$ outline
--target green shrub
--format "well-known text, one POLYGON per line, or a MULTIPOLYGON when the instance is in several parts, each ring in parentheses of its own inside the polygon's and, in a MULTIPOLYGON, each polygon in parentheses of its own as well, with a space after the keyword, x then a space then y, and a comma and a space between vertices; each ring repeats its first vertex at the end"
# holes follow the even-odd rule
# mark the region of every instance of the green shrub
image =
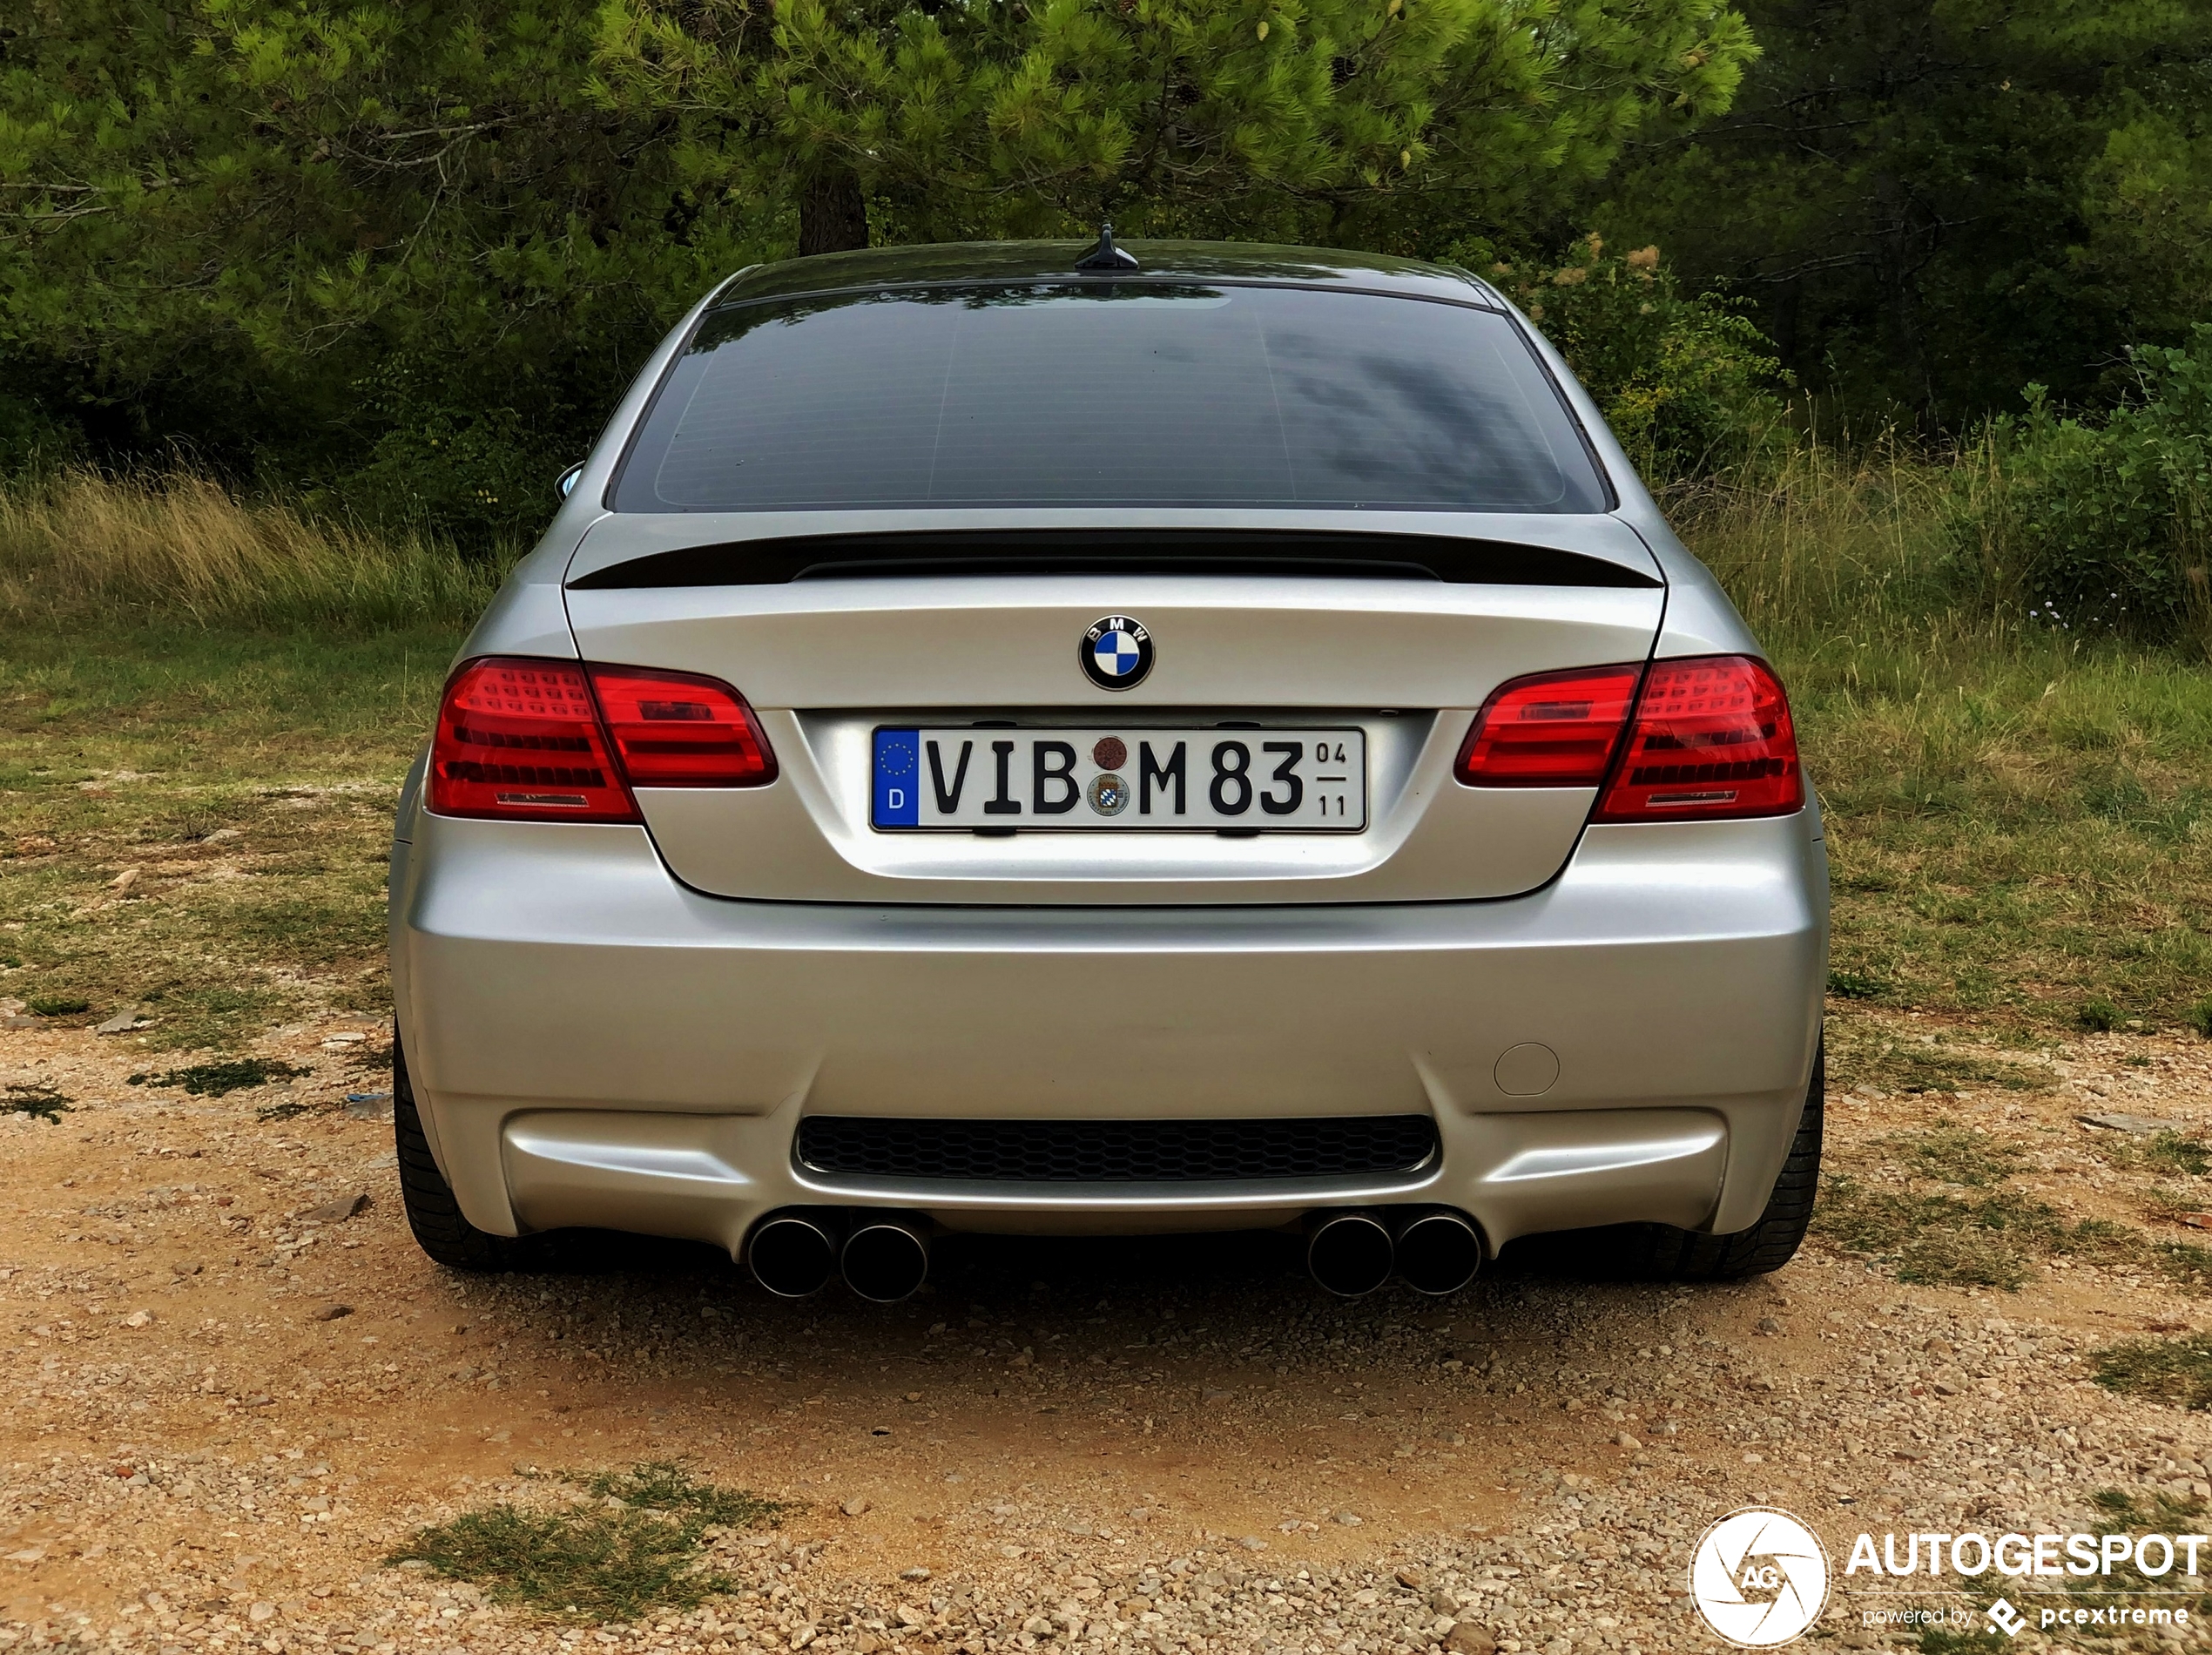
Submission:
MULTIPOLYGON (((1653 246, 1611 257, 1594 233, 1575 244, 1559 265, 1487 261, 1489 277, 1510 294, 1558 348, 1605 412, 1609 423, 1642 475, 1655 485, 1689 480, 1744 464, 1783 434, 1785 410, 1778 393, 1791 383, 1770 342, 1753 323, 1717 297, 1685 295, 1653 246)), ((1476 251, 1462 244, 1455 255, 1476 251)))
POLYGON ((2028 387, 2027 415, 1999 423, 1991 435, 1995 476, 1960 519, 1959 528, 1977 544, 1986 578, 2014 593, 2032 617, 2071 631, 2111 632, 2163 642, 2190 635, 2212 647, 2212 590, 2208 589, 2207 561, 2212 560, 2212 324, 2199 324, 2185 347, 2140 347, 2134 354, 2139 394, 2099 422, 2062 416, 2050 406, 2040 386, 2028 387))
POLYGON ((590 442, 575 436, 573 409, 540 407, 527 420, 516 408, 462 395, 411 355, 390 358, 356 386, 364 412, 383 429, 363 465, 336 483, 335 491, 351 510, 372 523, 442 538, 475 556, 518 549, 536 537, 558 505, 556 477, 587 452, 590 442))

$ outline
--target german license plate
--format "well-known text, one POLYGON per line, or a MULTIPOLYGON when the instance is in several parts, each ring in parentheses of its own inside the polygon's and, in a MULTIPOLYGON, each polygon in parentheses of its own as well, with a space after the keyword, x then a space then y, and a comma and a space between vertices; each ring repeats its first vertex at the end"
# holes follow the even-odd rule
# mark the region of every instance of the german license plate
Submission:
POLYGON ((877 830, 1144 830, 1357 832, 1366 826, 1366 783, 1364 732, 1356 728, 1014 728, 968 726, 947 727, 881 727, 874 730, 871 823, 877 830))

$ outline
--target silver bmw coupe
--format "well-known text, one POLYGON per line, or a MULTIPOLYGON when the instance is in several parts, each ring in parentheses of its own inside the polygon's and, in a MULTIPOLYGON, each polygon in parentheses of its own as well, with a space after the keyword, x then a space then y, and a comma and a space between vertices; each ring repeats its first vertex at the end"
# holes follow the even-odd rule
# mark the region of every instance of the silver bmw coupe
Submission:
POLYGON ((1166 242, 1099 241, 875 250, 745 269, 715 289, 660 345, 458 659, 397 814, 391 902, 399 1163, 414 1233, 439 1262, 468 1269, 527 1267, 567 1228, 709 1240, 781 1295, 844 1282, 881 1301, 914 1290, 941 1235, 1290 1230, 1326 1288, 1454 1290, 1516 1237, 1583 1230, 1623 1273, 1700 1280, 1772 1270, 1793 1255, 1811 1215, 1821 1144, 1827 887, 1823 834, 1781 683, 1713 578, 1679 544, 1566 363, 1505 297, 1464 270, 1312 249, 1166 242))

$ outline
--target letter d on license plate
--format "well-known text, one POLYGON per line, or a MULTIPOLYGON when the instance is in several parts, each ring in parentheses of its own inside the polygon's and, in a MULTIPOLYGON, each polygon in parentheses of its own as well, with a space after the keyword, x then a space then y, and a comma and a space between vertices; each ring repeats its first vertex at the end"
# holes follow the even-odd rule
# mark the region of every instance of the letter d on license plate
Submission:
POLYGON ((871 821, 876 830, 999 830, 1359 832, 1366 825, 1365 732, 1358 728, 880 727, 873 732, 871 821))

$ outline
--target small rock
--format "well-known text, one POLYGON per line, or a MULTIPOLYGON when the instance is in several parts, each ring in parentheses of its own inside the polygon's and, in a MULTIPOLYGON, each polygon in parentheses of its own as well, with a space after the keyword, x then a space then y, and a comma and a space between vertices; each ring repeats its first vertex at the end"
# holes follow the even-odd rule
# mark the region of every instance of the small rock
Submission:
POLYGON ((1429 1608, 1448 1622, 1456 1613, 1459 1606, 1456 1596, 1441 1587, 1431 1591, 1428 1599, 1429 1608))
POLYGON ((2168 1131, 2184 1131, 2188 1130, 2187 1123, 2123 1112, 2113 1112, 2077 1117, 2083 1124, 2101 1129, 2133 1134, 2148 1135, 2168 1131))
POLYGON ((320 1043, 325 1049, 339 1049, 364 1043, 367 1036, 359 1032, 340 1032, 327 1037, 320 1043))
POLYGON ((926 1581, 932 1577, 932 1572, 927 1567, 916 1566, 908 1569, 901 1572, 900 1578, 911 1581, 926 1581))
POLYGON ((120 893, 129 891, 138 880, 141 869, 136 866, 125 869, 108 883, 109 889, 120 893))
POLYGON ((1761 1316, 1755 1324, 1755 1333, 1764 1335, 1779 1335, 1784 1332, 1783 1324, 1774 1316, 1761 1316))
POLYGON ((2202 1229, 2212 1229, 2212 1213, 2199 1212, 2181 1214, 2178 1221, 2186 1226, 2202 1229))
POLYGON ((1246 1536, 1239 1538, 1238 1544, 1245 1550, 1255 1552, 1262 1551, 1267 1549, 1267 1542, 1257 1536, 1246 1536))
POLYGON ((1453 1655, 1495 1655, 1497 1645, 1494 1635, 1487 1629, 1465 1620, 1454 1624, 1443 1639, 1444 1647, 1453 1655))
POLYGON ((1348 1510, 1340 1510, 1332 1514, 1331 1520, 1336 1523, 1346 1526, 1359 1526, 1365 1521, 1357 1514, 1348 1510))
POLYGON ((347 1094, 343 1111, 350 1118, 360 1119, 390 1119, 393 1113, 393 1097, 388 1091, 347 1094))
POLYGON ((331 1303, 320 1307, 311 1313, 311 1319, 317 1321, 328 1322, 353 1314, 354 1307, 342 1303, 331 1303))
POLYGON ((859 1517, 871 1510, 871 1502, 865 1496, 856 1496, 845 1502, 840 1509, 845 1516, 851 1517, 859 1517))
POLYGON ((363 1192, 327 1201, 302 1214, 306 1221, 326 1224, 342 1222, 355 1215, 369 1204, 369 1196, 363 1192))
POLYGON ((922 1401, 923 1393, 917 1391, 911 1391, 905 1394, 904 1400, 908 1403, 917 1403, 922 1401))
POLYGON ((1396 1571, 1395 1577, 1399 1584, 1410 1589, 1420 1590, 1426 1583, 1426 1573, 1416 1565, 1406 1565, 1396 1571))
POLYGON ((132 1313, 123 1319, 123 1325, 127 1327, 142 1328, 151 1325, 154 1319, 150 1312, 141 1309, 132 1313))
POLYGON ((1625 1430, 1616 1434, 1613 1440, 1617 1446, 1626 1451, 1633 1452, 1640 1449, 1642 1445, 1639 1440, 1625 1430))
POLYGON ((248 1620, 255 1625, 263 1625, 275 1618, 277 1612, 275 1604, 266 1600, 254 1602, 248 1610, 248 1620))
POLYGON ((118 1013, 95 1026, 94 1032, 99 1035, 114 1035, 131 1031, 150 1025, 151 1020, 144 1016, 139 1007, 130 1007, 118 1013))
POLYGON ((1228 1398, 1233 1394, 1227 1388, 1208 1387, 1201 1390, 1201 1401, 1208 1402, 1220 1402, 1228 1398))

